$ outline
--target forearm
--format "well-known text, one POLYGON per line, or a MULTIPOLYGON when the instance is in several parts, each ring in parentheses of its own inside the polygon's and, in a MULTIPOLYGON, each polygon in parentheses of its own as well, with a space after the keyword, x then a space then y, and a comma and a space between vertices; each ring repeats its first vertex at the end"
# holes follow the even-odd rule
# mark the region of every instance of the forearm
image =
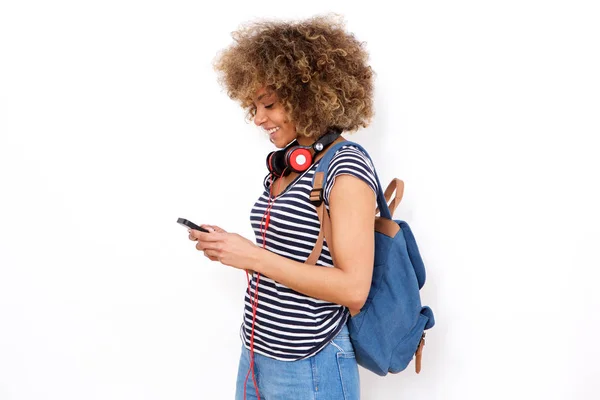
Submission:
POLYGON ((339 268, 319 266, 298 262, 276 254, 261 248, 257 248, 257 254, 252 269, 296 291, 315 298, 346 306, 350 309, 353 314, 358 312, 362 306, 366 298, 364 287, 356 276, 339 268))

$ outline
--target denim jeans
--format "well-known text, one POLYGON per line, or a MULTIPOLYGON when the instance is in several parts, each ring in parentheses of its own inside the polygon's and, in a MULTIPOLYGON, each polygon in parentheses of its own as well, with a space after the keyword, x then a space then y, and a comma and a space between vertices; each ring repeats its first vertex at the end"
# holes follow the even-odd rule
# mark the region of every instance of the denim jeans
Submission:
MULTIPOLYGON (((348 334, 348 330, 345 325, 338 335, 325 347, 318 353, 306 359, 295 361, 280 361, 258 354, 254 352, 254 371, 261 400, 357 400, 360 396, 359 374, 353 347, 348 334)), ((244 400, 244 384, 250 365, 250 352, 242 345, 236 388, 236 400, 244 400)), ((257 400, 251 371, 246 386, 246 400, 257 400)))

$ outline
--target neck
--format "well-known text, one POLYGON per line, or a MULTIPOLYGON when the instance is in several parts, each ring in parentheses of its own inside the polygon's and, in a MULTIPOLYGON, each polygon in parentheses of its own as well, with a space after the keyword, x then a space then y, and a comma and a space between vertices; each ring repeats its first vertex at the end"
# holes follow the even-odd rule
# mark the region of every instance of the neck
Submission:
POLYGON ((299 145, 304 146, 311 146, 316 140, 317 139, 301 136, 303 137, 297 137, 297 141, 299 145))
MULTIPOLYGON (((319 138, 300 136, 299 135, 296 139, 299 145, 304 146, 312 146, 318 139, 319 138)), ((319 137, 320 138, 328 133, 328 130, 324 130, 319 137)))

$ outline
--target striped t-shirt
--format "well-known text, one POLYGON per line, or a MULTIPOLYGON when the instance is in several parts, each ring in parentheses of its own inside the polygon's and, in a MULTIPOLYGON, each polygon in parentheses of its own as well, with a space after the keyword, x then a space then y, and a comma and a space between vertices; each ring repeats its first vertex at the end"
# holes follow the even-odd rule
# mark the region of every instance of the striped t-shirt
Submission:
MULTIPOLYGON (((254 333, 254 352, 283 361, 292 361, 312 356, 328 344, 336 335, 346 322, 349 315, 348 309, 344 306, 307 296, 289 288, 261 274, 258 286, 258 303, 254 333)), ((299 262, 305 262, 312 251, 320 231, 320 224, 315 207, 309 200, 313 177, 317 167, 318 162, 296 178, 275 200, 270 211, 270 220, 266 236, 266 249, 272 252, 299 262)), ((323 193, 325 206, 329 211, 329 196, 337 175, 350 174, 366 182, 377 193, 377 185, 373 166, 369 160, 358 148, 344 145, 333 157, 330 164, 325 188, 323 193)), ((250 221, 255 233, 257 244, 262 247, 263 243, 261 224, 269 199, 270 181, 268 174, 264 181, 264 191, 251 209, 250 221)), ((240 334, 243 343, 249 350, 252 321, 251 297, 255 295, 257 274, 253 272, 250 284, 250 291, 246 290, 244 313, 240 334)), ((332 259, 326 242, 324 241, 321 254, 316 265, 324 267, 333 267, 332 259)))

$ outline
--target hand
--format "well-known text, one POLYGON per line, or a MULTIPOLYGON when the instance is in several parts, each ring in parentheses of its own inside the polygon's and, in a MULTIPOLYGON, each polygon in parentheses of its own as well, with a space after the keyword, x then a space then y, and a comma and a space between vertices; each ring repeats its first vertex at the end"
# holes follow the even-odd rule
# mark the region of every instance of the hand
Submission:
POLYGON ((196 247, 198 251, 203 251, 205 256, 213 261, 218 261, 225 265, 231 266, 235 268, 246 270, 252 269, 256 265, 259 254, 259 247, 249 240, 237 234, 229 233, 216 226, 203 225, 201 226, 211 232, 206 233, 190 229, 189 239, 193 241, 197 241, 196 247))
MULTIPOLYGON (((216 232, 225 233, 227 232, 223 229, 217 226, 213 225, 202 224, 201 227, 208 230, 210 232, 216 232)), ((191 233, 194 232, 199 232, 191 229, 187 229, 189 234, 188 238, 193 241, 197 241, 198 239, 191 233)), ((212 261, 217 261, 219 260, 215 257, 211 257, 205 254, 204 255, 212 261)))

